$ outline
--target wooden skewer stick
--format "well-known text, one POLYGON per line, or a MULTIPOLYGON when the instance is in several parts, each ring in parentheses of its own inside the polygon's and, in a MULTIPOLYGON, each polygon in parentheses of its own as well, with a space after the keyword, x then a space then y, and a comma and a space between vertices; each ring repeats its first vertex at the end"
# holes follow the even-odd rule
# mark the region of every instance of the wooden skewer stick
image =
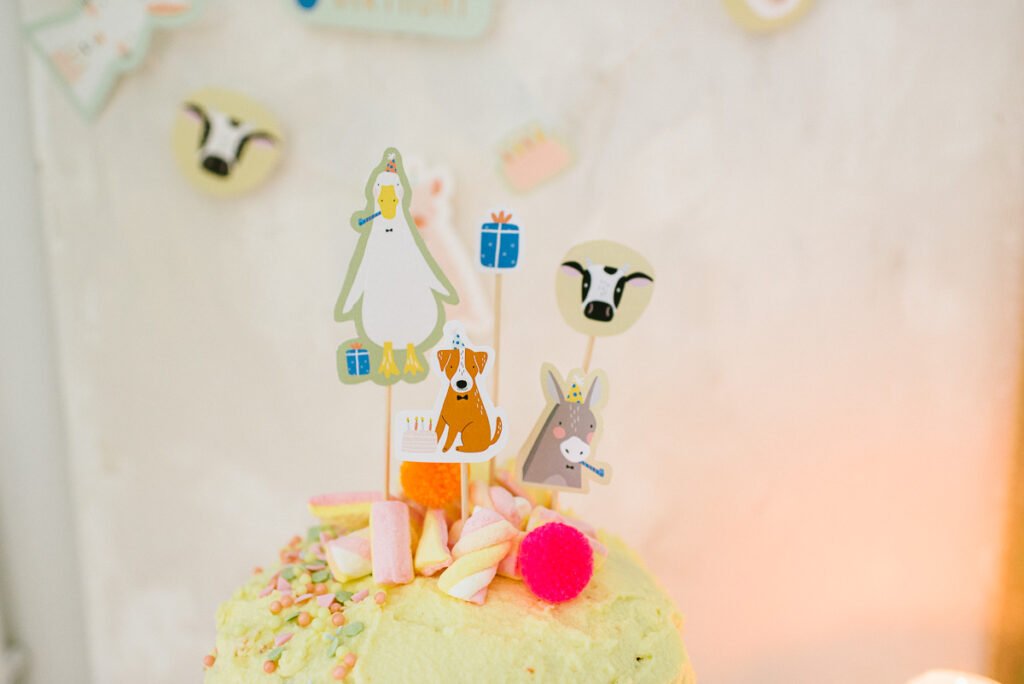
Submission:
POLYGON ((384 493, 385 500, 390 500, 391 451, 391 433, 392 411, 392 385, 388 384, 386 388, 386 414, 385 437, 385 448, 384 493))
POLYGON ((588 373, 591 363, 595 341, 595 337, 593 335, 589 337, 584 357, 582 368, 584 374, 588 373))
POLYGON ((461 512, 461 519, 464 524, 469 515, 469 508, 470 504, 469 497, 470 486, 469 477, 469 463, 460 463, 460 470, 461 500, 460 504, 461 512))
MULTIPOLYGON (((495 275, 494 306, 493 343, 494 347, 493 372, 493 390, 492 399, 495 406, 499 406, 500 372, 501 346, 501 321, 502 283, 503 277, 500 271, 495 275)), ((488 484, 495 484, 495 457, 489 460, 488 471, 488 484)))

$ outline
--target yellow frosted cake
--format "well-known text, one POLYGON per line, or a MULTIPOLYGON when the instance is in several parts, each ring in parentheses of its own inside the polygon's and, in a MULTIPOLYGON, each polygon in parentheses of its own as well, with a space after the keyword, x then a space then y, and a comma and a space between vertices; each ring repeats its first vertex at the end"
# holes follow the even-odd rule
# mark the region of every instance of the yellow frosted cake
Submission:
MULTIPOLYGON (((682 618, 634 553, 621 541, 543 506, 523 506, 523 499, 498 486, 487 488, 474 484, 474 515, 464 526, 455 519, 455 511, 427 510, 413 502, 385 501, 379 494, 338 495, 311 500, 310 507, 322 522, 281 548, 276 565, 258 570, 218 611, 216 646, 205 658, 205 684, 373 682, 380 683, 613 682, 690 684, 695 681, 681 637, 682 618), (575 527, 593 550, 593 569, 577 596, 541 599, 523 578, 516 555, 526 553, 530 532, 561 523, 575 527), (394 530, 374 509, 387 506, 399 511, 401 547, 398 565, 376 556, 394 530), (406 556, 415 569, 401 569, 406 556)), ((571 574, 552 559, 553 572, 571 574)))

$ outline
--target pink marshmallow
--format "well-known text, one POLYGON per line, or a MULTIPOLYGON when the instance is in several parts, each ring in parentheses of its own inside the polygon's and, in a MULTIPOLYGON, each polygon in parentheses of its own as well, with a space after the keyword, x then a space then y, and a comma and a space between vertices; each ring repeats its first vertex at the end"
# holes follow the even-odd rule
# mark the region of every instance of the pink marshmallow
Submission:
POLYGON ((381 501, 372 503, 370 516, 373 579, 379 585, 396 585, 410 583, 414 577, 413 560, 411 546, 410 513, 407 505, 399 501, 381 501))

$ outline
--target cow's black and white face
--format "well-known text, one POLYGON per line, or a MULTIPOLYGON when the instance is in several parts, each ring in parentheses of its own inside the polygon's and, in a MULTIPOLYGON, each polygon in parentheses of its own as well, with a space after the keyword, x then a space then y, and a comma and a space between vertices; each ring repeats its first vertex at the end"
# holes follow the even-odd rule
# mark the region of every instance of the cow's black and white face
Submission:
POLYGON ((610 322, 621 302, 627 286, 647 286, 653 283, 653 278, 642 272, 629 272, 628 266, 618 267, 592 263, 588 259, 586 267, 575 261, 567 261, 562 264, 562 269, 571 274, 578 274, 582 277, 581 292, 581 303, 583 315, 588 319, 601 322, 610 322))
POLYGON ((184 108, 202 124, 202 130, 198 146, 198 157, 201 168, 210 174, 223 178, 228 177, 241 158, 249 143, 275 144, 276 138, 266 131, 258 130, 251 124, 233 117, 223 112, 188 102, 184 108))

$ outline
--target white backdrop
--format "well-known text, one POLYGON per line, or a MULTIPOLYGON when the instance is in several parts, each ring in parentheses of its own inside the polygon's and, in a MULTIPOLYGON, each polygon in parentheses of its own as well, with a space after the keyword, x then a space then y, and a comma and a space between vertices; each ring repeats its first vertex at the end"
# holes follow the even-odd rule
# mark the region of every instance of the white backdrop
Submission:
MULTIPOLYGON (((775 36, 749 36, 731 22, 718 2, 500 2, 493 31, 483 40, 464 43, 315 29, 295 19, 288 2, 216 1, 193 26, 157 34, 144 66, 125 80, 96 124, 81 121, 34 57, 30 66, 45 232, 55 305, 93 675, 96 682, 185 682, 199 679, 201 657, 213 644, 213 611, 254 565, 270 561, 278 544, 307 522, 303 501, 312 492, 378 487, 380 439, 383 391, 337 383, 334 350, 350 330, 332 322, 333 305, 354 240, 346 218, 361 205, 365 176, 387 145, 450 167, 456 180, 455 218, 468 243, 485 209, 508 204, 528 232, 524 273, 507 279, 503 394, 518 446, 538 410, 537 366, 546 359, 567 367, 579 362, 585 342, 562 324, 551 295, 555 262, 572 243, 597 237, 619 238, 652 257, 660 277, 649 312, 627 337, 598 342, 595 359, 613 381, 602 453, 617 466, 615 485, 569 504, 636 544, 687 616, 686 636, 700 679, 710 683, 899 682, 933 665, 982 670, 996 577, 1020 335, 1024 207, 1024 2, 993 0, 983 10, 955 0, 856 3, 822 0, 801 24, 775 36), (169 130, 186 93, 208 85, 235 88, 265 102, 285 124, 290 146, 280 172, 261 193, 227 203, 200 196, 179 176, 169 152, 169 130), (496 173, 496 150, 508 131, 537 120, 564 134, 580 156, 571 173, 525 197, 509 197, 496 173)), ((63 7, 61 0, 21 0, 26 19, 63 7)), ((398 388, 397 406, 420 405, 428 387, 398 388)))

